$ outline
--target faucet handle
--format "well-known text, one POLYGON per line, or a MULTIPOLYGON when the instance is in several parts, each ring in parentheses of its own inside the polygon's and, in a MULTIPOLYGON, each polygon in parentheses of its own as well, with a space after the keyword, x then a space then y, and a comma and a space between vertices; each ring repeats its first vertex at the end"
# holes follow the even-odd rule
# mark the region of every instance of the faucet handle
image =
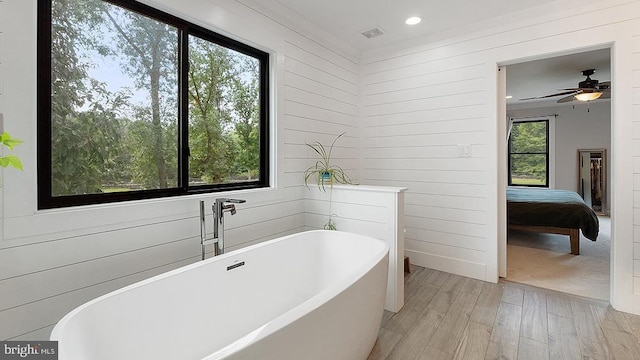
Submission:
POLYGON ((217 197, 216 202, 229 203, 244 203, 247 201, 243 199, 221 198, 218 198, 217 197))
POLYGON ((222 210, 225 211, 225 210, 229 211, 231 215, 235 215, 236 213, 236 209, 234 204, 222 204, 222 210))
POLYGON ((221 212, 217 216, 221 218, 223 211, 230 211, 231 215, 235 215, 236 209, 234 204, 244 203, 247 201, 243 199, 220 198, 217 198, 213 207, 214 214, 221 212), (218 211, 215 210, 218 209, 218 211))

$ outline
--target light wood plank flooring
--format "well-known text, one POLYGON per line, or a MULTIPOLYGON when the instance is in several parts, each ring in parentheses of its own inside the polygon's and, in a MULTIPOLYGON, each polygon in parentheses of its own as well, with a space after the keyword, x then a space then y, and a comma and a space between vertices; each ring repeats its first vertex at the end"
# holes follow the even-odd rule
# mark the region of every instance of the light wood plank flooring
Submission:
POLYGON ((413 265, 411 274, 405 276, 405 307, 398 313, 385 312, 377 341, 368 359, 372 360, 381 359, 456 359, 551 359, 640 359, 640 317, 616 311, 608 303, 514 283, 504 282, 494 284, 413 265))

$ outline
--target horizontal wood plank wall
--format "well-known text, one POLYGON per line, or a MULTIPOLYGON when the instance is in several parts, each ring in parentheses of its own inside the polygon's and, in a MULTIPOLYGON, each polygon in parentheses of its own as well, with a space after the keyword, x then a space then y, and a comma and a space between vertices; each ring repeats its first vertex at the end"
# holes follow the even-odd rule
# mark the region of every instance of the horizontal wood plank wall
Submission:
MULTIPOLYGON (((315 164, 319 157, 307 144, 321 143, 327 150, 339 134, 345 133, 335 144, 331 156, 333 165, 339 165, 357 181, 358 155, 358 122, 359 118, 358 95, 358 60, 336 54, 313 44, 295 43, 287 41, 285 45, 286 52, 284 82, 286 99, 285 104, 285 124, 284 129, 287 140, 286 147, 285 172, 290 183, 299 186, 303 184, 304 171, 315 164), (310 45, 315 52, 304 49, 310 45)), ((317 177, 313 177, 308 181, 312 184, 317 182, 317 177)))
MULTIPOLYGON (((416 264, 489 281, 497 281, 497 209, 504 204, 497 204, 498 147, 505 140, 497 138, 497 66, 500 62, 532 59, 551 53, 597 47, 616 42, 623 67, 615 70, 620 87, 614 91, 633 91, 635 108, 634 119, 639 122, 640 47, 637 39, 640 1, 608 1, 588 4, 580 8, 548 8, 546 14, 538 12, 533 16, 514 14, 518 21, 511 19, 491 27, 480 27, 472 34, 447 39, 442 37, 417 39, 364 53, 362 60, 363 116, 363 182, 369 184, 409 187, 406 196, 406 252, 416 264), (471 146, 471 157, 458 157, 458 144, 471 146), (626 51, 632 36, 636 52, 626 51), (633 76, 635 82, 633 90, 624 83, 633 76), (634 73, 627 68, 630 56, 634 64, 634 73)), ((640 156, 639 137, 636 132, 635 155, 627 145, 631 143, 631 133, 622 130, 623 140, 613 146, 628 165, 632 156, 640 156)), ((630 249, 631 219, 620 216, 618 236, 623 248, 630 249)), ((629 209, 621 198, 631 198, 628 175, 619 183, 618 190, 624 191, 618 203, 626 213, 629 209)), ((630 108, 631 102, 621 98, 619 115, 630 108)), ((632 117, 624 115, 621 128, 629 128, 632 117)), ((625 268, 619 274, 631 272, 631 261, 622 260, 625 268)), ((636 205, 636 231, 640 226, 639 206, 636 205)), ((635 181, 636 199, 640 193, 640 181, 635 181)), ((630 282, 626 280, 620 283, 626 292, 630 282)), ((635 259, 640 258, 640 250, 635 250, 635 259)))
POLYGON ((399 188, 346 185, 326 186, 323 190, 314 184, 309 190, 305 202, 305 224, 310 229, 322 229, 327 222, 331 218, 337 230, 355 233, 382 240, 389 245, 389 263, 387 289, 385 304, 385 309, 397 313, 404 304, 404 284, 403 280, 404 270, 404 189, 399 188))
MULTIPOLYGON (((634 191, 633 200, 633 212, 634 228, 633 232, 634 246, 633 250, 634 258, 633 272, 634 278, 634 291, 636 295, 640 295, 640 28, 636 27, 632 37, 633 50, 631 55, 632 59, 632 75, 631 79, 633 88, 632 95, 633 107, 632 111, 633 123, 633 148, 634 152, 633 165, 633 187, 634 191)), ((640 304, 636 309, 636 313, 640 313, 640 304)))
POLYGON ((370 61, 364 60, 364 183, 371 184, 408 187, 405 197, 405 252, 414 263, 468 276, 484 274, 486 230, 486 171, 483 161, 486 155, 485 123, 487 118, 483 113, 486 101, 483 73, 484 64, 473 58, 457 57, 440 59, 436 50, 415 55, 404 55, 370 61), (470 144, 472 149, 472 158, 457 158, 457 144, 470 144))
MULTIPOLYGON (((7 107, 4 93, 0 94, 0 112, 5 112, 6 127, 16 128, 12 134, 26 141, 18 154, 26 165, 23 173, 5 171, 3 176, 7 181, 2 190, 4 215, 0 243, 0 340, 47 339, 54 324, 66 313, 86 301, 126 285, 199 260, 201 255, 198 202, 205 199, 207 206, 208 231, 212 231, 211 206, 215 197, 226 196, 247 199, 246 203, 237 205, 237 215, 225 217, 227 251, 304 230, 305 219, 302 173, 309 165, 305 142, 328 141, 341 132, 350 133, 334 152, 348 170, 357 168, 352 154, 356 148, 357 100, 357 59, 348 53, 333 48, 333 43, 294 31, 292 26, 263 11, 251 1, 238 2, 193 0, 181 2, 179 7, 169 0, 151 0, 146 3, 250 43, 272 53, 274 62, 272 84, 276 92, 273 105, 274 133, 277 187, 273 189, 155 200, 39 212, 35 208, 35 86, 19 90, 8 100, 17 103, 7 107)), ((2 39, 0 55, 8 49, 17 56, 5 65, 5 56, 0 57, 0 84, 22 89, 24 83, 35 83, 35 66, 21 66, 20 61, 35 64, 35 1, 13 1, 9 4, 0 1, 2 19, 0 33, 2 39), (4 21, 7 13, 21 15, 20 20, 4 21)))

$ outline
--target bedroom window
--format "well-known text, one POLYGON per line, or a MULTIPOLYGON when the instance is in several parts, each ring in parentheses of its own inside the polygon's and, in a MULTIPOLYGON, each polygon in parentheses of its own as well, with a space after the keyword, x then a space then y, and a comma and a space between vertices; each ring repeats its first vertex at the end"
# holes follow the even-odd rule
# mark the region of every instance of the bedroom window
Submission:
POLYGON ((542 120, 532 120, 522 121, 514 120, 511 127, 509 139, 509 157, 508 161, 509 173, 508 185, 513 186, 549 187, 549 161, 550 157, 549 144, 549 119, 542 120))
POLYGON ((44 0, 38 2, 38 204, 39 209, 92 204, 268 186, 268 82, 269 54, 138 2, 125 0, 44 0))

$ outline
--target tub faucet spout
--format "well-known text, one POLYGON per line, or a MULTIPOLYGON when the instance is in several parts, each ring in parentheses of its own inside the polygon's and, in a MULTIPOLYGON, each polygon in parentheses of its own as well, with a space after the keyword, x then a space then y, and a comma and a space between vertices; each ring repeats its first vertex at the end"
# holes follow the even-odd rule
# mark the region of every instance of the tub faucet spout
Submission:
POLYGON ((224 253, 224 212, 229 212, 233 216, 236 212, 235 204, 245 203, 247 200, 226 198, 217 198, 213 206, 214 226, 214 239, 217 240, 214 245, 214 255, 219 255, 224 253))
POLYGON ((205 208, 204 201, 200 201, 200 227, 202 251, 202 260, 205 260, 205 245, 214 245, 214 256, 216 256, 224 253, 224 212, 228 212, 232 215, 236 215, 236 209, 235 204, 243 203, 247 200, 224 198, 218 198, 212 206, 214 225, 213 238, 207 239, 206 235, 205 216, 205 208))

